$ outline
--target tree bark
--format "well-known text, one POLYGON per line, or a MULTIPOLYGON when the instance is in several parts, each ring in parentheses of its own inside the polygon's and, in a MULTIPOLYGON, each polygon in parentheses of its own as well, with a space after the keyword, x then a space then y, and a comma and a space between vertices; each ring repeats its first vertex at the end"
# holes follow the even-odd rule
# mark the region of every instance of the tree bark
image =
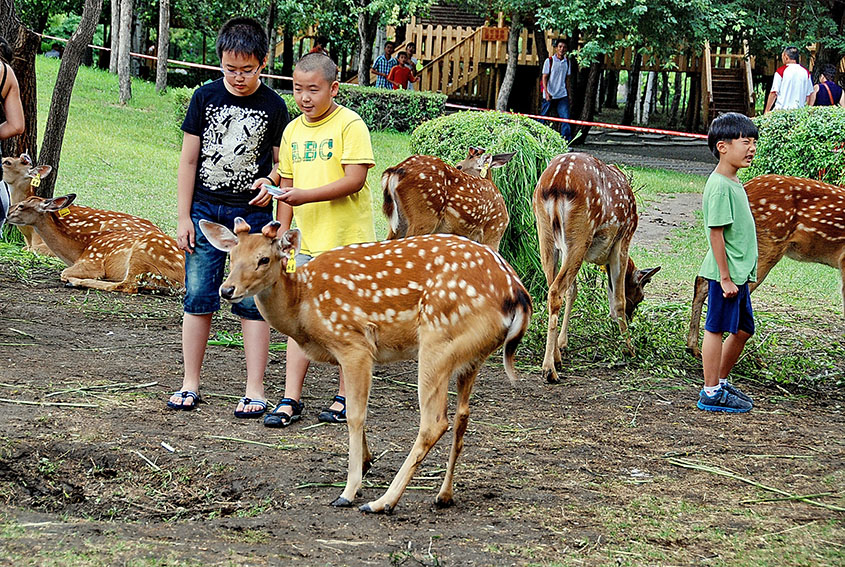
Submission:
POLYGON ((294 48, 294 38, 292 33, 285 27, 283 34, 283 43, 282 66, 281 74, 288 77, 292 76, 293 70, 294 48))
POLYGON ((167 88, 167 59, 169 51, 169 43, 170 35, 169 31, 170 15, 170 0, 160 0, 158 39, 156 52, 157 56, 156 69, 156 90, 159 94, 167 88))
MULTIPOLYGON (((584 103, 579 116, 580 120, 585 121, 592 121, 595 116, 595 105, 600 79, 604 65, 602 56, 601 60, 591 63, 589 69, 583 96, 584 103)), ((581 135, 573 140, 573 145, 582 145, 586 140, 586 136, 591 127, 589 126, 572 126, 574 135, 577 130, 581 135)))
POLYGON ((511 24, 509 30, 507 53, 507 63, 505 73, 498 95, 495 107, 497 111, 506 111, 516 73, 518 60, 518 44, 519 38, 522 28, 522 16, 518 13, 511 14, 511 24))
POLYGON ((370 70, 373 60, 373 44, 378 28, 379 14, 371 14, 364 5, 359 13, 358 20, 358 28, 360 44, 360 52, 358 74, 358 79, 359 85, 366 86, 370 86, 370 70))
POLYGON ((636 53, 631 69, 628 74, 628 91, 626 105, 623 115, 622 122, 623 125, 631 125, 634 119, 635 107, 637 100, 637 93, 639 90, 639 79, 642 57, 635 46, 636 53))
POLYGON ((619 71, 613 70, 609 70, 605 72, 606 82, 606 95, 604 103, 604 108, 614 109, 618 109, 617 95, 619 80, 619 71))
POLYGON ((118 70, 119 47, 120 31, 120 12, 121 0, 111 0, 110 4, 111 8, 111 27, 110 31, 111 39, 111 48, 109 62, 109 71, 114 74, 117 74, 118 70))
POLYGON ((7 40, 13 48, 14 54, 13 59, 10 64, 18 80, 25 121, 25 132, 18 136, 2 141, 2 149, 3 155, 12 155, 16 156, 24 152, 28 152, 33 156, 37 156, 37 101, 35 63, 35 56, 40 47, 40 37, 21 24, 16 14, 12 0, 1 0, 0 5, 3 16, 0 20, 0 32, 7 40))
POLYGON ((646 90, 643 101, 643 107, 640 118, 639 123, 644 125, 648 125, 653 105, 655 85, 656 72, 650 71, 647 76, 646 90))
MULTIPOLYGON (((266 31, 269 43, 266 67, 266 72, 270 74, 275 74, 275 55, 277 40, 276 17, 276 1, 271 1, 269 5, 266 23, 266 31)), ((265 79, 266 83, 270 88, 274 87, 274 79, 265 79)))
POLYGON ((696 119, 696 109, 699 105, 698 103, 700 87, 700 78, 697 73, 691 72, 687 72, 690 78, 690 82, 688 94, 688 100, 686 109, 685 126, 686 131, 691 132, 695 130, 697 120, 696 119))
POLYGON ((38 162, 52 166, 53 174, 43 180, 37 191, 38 195, 47 198, 52 197, 56 179, 60 171, 59 165, 64 133, 66 126, 72 92, 79 66, 96 28, 102 7, 103 0, 85 0, 80 24, 67 43, 61 62, 54 89, 44 135, 44 142, 38 162))
POLYGON ((682 94, 683 86, 683 73, 676 71, 674 81, 674 96, 673 96, 669 114, 670 115, 668 124, 670 129, 674 129, 677 125, 678 112, 682 94))
POLYGON ((133 0, 121 0, 121 11, 119 37, 118 71, 119 79, 119 100, 120 104, 126 104, 131 98, 130 55, 133 0))

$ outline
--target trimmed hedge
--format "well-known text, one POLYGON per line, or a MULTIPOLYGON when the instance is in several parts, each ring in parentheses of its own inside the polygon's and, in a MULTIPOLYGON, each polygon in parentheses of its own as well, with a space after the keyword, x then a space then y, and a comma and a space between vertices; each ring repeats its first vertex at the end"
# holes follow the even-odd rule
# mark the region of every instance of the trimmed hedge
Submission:
MULTIPOLYGON (((447 97, 440 93, 399 90, 390 90, 371 87, 360 87, 356 85, 341 84, 336 101, 358 113, 371 130, 386 130, 409 131, 424 122, 442 116, 447 97)), ((194 88, 173 88, 175 104, 174 111, 178 127, 183 122, 194 88)), ((292 119, 298 117, 301 113, 291 93, 279 93, 285 101, 292 119)))
POLYGON ((845 185, 845 107, 805 107, 788 111, 776 111, 753 119, 759 130, 759 137, 756 154, 751 166, 740 173, 743 181, 765 174, 775 174, 811 178, 837 185, 845 185))
POLYGON ((567 144, 558 132, 532 119, 495 112, 481 112, 467 111, 445 116, 422 124, 411 134, 410 149, 413 154, 434 155, 452 164, 465 159, 469 146, 479 146, 494 154, 513 152, 517 153, 506 166, 493 170, 493 180, 505 199, 510 217, 510 222, 500 246, 501 254, 515 269, 533 297, 545 300, 547 289, 538 250, 538 240, 532 205, 532 195, 538 179, 552 158, 567 151, 567 144))

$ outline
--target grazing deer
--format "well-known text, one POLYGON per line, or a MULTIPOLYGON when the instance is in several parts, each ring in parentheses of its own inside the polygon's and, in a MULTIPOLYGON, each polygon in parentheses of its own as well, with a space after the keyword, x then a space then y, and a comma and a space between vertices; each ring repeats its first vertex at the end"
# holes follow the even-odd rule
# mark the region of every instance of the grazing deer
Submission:
POLYGON ((148 221, 134 217, 137 228, 132 228, 132 222, 121 220, 123 213, 115 221, 121 229, 101 228, 109 222, 110 212, 78 206, 74 212, 68 207, 75 198, 75 194, 49 199, 32 196, 10 208, 8 221, 15 225, 32 226, 47 245, 69 267, 62 271, 61 279, 71 285, 109 291, 136 293, 141 289, 183 288, 185 278, 184 255, 177 247, 174 239, 164 233, 148 221), (73 222, 68 221, 72 214, 73 222))
POLYGON ((349 436, 349 461, 346 487, 332 505, 349 507, 361 486, 363 473, 372 461, 364 430, 373 364, 419 358, 418 388, 421 414, 419 433, 411 451, 384 496, 359 508, 366 512, 389 512, 393 510, 421 461, 447 429, 447 390, 451 378, 456 377, 458 394, 452 447, 445 476, 435 502, 442 507, 452 503, 454 465, 460 453, 469 415, 469 396, 479 368, 492 352, 504 344, 504 369, 513 384, 516 378, 513 362, 515 351, 529 324, 532 311, 530 296, 511 267, 492 249, 455 235, 425 235, 394 241, 350 245, 323 253, 302 267, 291 269, 290 260, 300 248, 300 231, 279 232, 280 222, 269 222, 260 233, 250 234, 248 224, 238 217, 232 232, 222 225, 200 220, 200 228, 215 248, 230 252, 231 273, 221 286, 219 295, 233 303, 254 295, 258 309, 271 326, 294 339, 312 360, 338 364, 344 373, 347 395, 347 420, 349 436))
MULTIPOLYGON (((773 175, 762 175, 747 182, 744 186, 756 226, 758 254, 757 281, 749 283, 749 290, 753 292, 763 281, 771 269, 785 256, 798 261, 821 263, 840 270, 842 281, 843 309, 845 311, 845 188, 810 179, 773 175)), ((699 276, 695 280, 690 325, 687 341, 687 350, 696 356, 701 356, 698 344, 701 313, 708 291, 707 280, 699 276)))
POLYGON ((497 250, 509 221, 507 209, 503 198, 491 179, 490 169, 504 166, 515 153, 492 155, 479 148, 470 148, 468 158, 454 167, 433 156, 420 155, 409 157, 398 165, 386 170, 382 175, 383 211, 390 224, 388 239, 403 238, 409 236, 438 233, 447 233, 461 235, 497 250))
MULTIPOLYGON (((23 153, 18 158, 6 157, 2 159, 2 179, 9 186, 11 206, 35 194, 35 190, 40 184, 40 180, 48 176, 52 170, 50 165, 35 166, 32 160, 27 153, 23 153)), ((51 255, 50 251, 38 235, 34 233, 34 228, 27 226, 20 226, 18 229, 24 237, 26 250, 33 251, 43 255, 51 255)))
POLYGON ((634 195, 627 178, 620 170, 584 153, 567 153, 554 158, 539 179, 533 195, 533 207, 537 222, 541 261, 549 288, 548 295, 549 320, 546 349, 542 368, 546 379, 554 384, 558 379, 555 364, 561 364, 560 350, 568 346, 567 329, 573 303, 577 294, 576 275, 584 261, 606 267, 608 275, 608 296, 611 316, 617 322, 629 353, 633 355, 633 346, 627 332, 627 324, 643 297, 643 288, 660 268, 638 270, 628 255, 631 239, 637 227, 638 217, 634 195), (557 333, 558 319, 564 293, 566 302, 559 339, 557 333), (558 262, 562 265, 556 273, 558 262))

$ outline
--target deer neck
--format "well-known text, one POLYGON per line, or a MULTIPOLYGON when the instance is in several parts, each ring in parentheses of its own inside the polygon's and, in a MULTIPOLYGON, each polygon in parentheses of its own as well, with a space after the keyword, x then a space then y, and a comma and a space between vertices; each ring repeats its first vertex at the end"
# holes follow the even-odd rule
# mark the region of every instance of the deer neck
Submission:
POLYGON ((304 268, 299 268, 296 273, 290 274, 285 272, 284 266, 279 264, 279 275, 272 284, 256 294, 255 298, 260 310, 269 324, 277 330, 296 339, 302 335, 300 320, 301 303, 306 283, 297 275, 304 272, 304 268))
POLYGON ((56 213, 40 216, 38 223, 32 226, 48 247, 64 262, 69 265, 74 264, 89 244, 92 235, 74 235, 56 213))

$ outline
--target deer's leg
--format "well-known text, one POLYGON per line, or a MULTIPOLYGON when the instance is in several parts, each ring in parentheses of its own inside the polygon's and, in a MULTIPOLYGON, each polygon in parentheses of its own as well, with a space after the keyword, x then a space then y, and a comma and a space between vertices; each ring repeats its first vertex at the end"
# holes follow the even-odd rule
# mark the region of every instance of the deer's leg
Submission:
POLYGON ((757 277, 756 281, 749 284, 749 291, 752 292, 764 281, 770 271, 782 258, 785 253, 785 246, 779 249, 773 244, 765 244, 758 239, 758 258, 757 277))
POLYGON ((371 384, 373 359, 371 354, 366 351, 355 351, 336 356, 344 373, 347 409, 347 423, 349 439, 348 474, 345 488, 341 495, 331 505, 348 508, 360 489, 362 482, 365 453, 370 453, 364 449, 366 445, 364 431, 369 393, 371 384))
POLYGON ((696 276, 694 283, 694 293, 692 303, 689 330, 686 344, 686 348, 689 353, 697 357, 702 356, 698 345, 700 330, 700 323, 703 305, 706 300, 708 291, 708 283, 706 279, 700 276, 696 276))
MULTIPOLYGON (((544 376, 549 383, 557 383, 558 377, 554 365, 554 360, 560 360, 560 352, 557 344, 558 340, 557 329, 560 310, 562 306, 564 292, 567 297, 568 310, 572 310, 570 299, 574 299, 574 292, 568 292, 575 282, 575 279, 586 254, 587 247, 584 243, 572 242, 570 248, 562 252, 562 267, 549 287, 548 298, 549 317, 546 348, 542 368, 544 376)), ((562 331, 565 335, 566 329, 562 331)), ((563 338, 565 344, 567 339, 563 338)))
MULTIPOLYGON (((574 302, 577 297, 577 278, 572 281, 572 285, 567 289, 564 310, 564 314, 561 326, 561 330, 557 341, 558 351, 558 356, 560 356, 560 350, 564 350, 568 348, 568 326, 572 309, 574 302)), ((558 359, 556 362, 560 362, 558 359)))
POLYGON ((634 356, 634 348, 628 330, 628 323, 626 314, 625 277, 625 271, 628 265, 628 249, 619 244, 612 249, 607 272, 609 282, 608 286, 609 304, 611 317, 617 322, 620 332, 626 343, 626 350, 629 355, 634 356))
POLYGON ((841 290, 843 298, 843 313, 845 313, 845 253, 840 258, 839 269, 841 277, 842 282, 841 283, 841 290))
MULTIPOLYGON (((99 278, 103 278, 106 274, 102 260, 98 260, 91 258, 84 254, 72 265, 64 269, 61 273, 60 277, 62 281, 70 283, 72 285, 78 285, 76 282, 98 281, 99 278)), ((85 287, 92 287, 86 284, 80 284, 85 287)))
POLYGON ((460 356, 460 340, 450 343, 436 337, 434 332, 422 330, 420 339, 418 391, 420 406, 420 425, 417 438, 409 454, 384 495, 378 499, 360 507, 362 512, 390 512, 395 506, 411 479, 418 466, 434 445, 448 429, 447 408, 448 383, 456 365, 464 363, 467 359, 460 356))
POLYGON ((435 505, 443 507, 452 505, 454 468, 463 447, 463 437, 469 421, 469 397, 480 366, 483 359, 467 369, 457 377, 457 385, 458 395, 457 404, 453 427, 453 441, 446 472, 439 492, 435 500, 435 505))

